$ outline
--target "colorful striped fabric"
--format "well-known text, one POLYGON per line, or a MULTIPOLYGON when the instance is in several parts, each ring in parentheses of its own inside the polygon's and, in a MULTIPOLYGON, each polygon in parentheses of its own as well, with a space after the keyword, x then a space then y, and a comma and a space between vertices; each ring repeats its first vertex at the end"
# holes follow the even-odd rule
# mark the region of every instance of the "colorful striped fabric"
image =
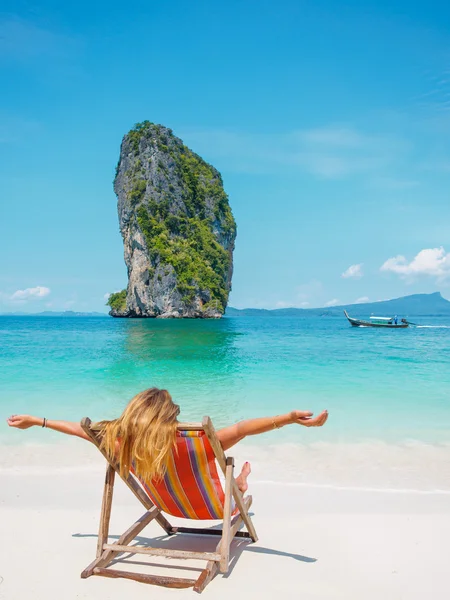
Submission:
POLYGON ((223 518, 224 492, 217 471, 214 452, 204 431, 178 431, 176 449, 171 456, 165 476, 161 481, 141 482, 154 504, 164 512, 177 517, 206 520, 223 518))

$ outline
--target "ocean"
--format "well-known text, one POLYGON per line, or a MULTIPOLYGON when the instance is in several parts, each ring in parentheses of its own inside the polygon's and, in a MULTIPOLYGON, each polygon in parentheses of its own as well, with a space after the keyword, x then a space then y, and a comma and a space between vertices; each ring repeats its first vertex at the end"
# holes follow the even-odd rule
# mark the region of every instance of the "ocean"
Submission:
MULTIPOLYGON (((293 481, 314 481, 326 484, 336 481, 336 473, 348 467, 353 475, 344 478, 347 485, 380 481, 387 485, 405 485, 425 489, 450 489, 450 318, 416 318, 421 326, 402 330, 352 328, 343 317, 229 317, 218 320, 135 320, 104 318, 14 317, 0 316, 0 412, 4 422, 0 428, 0 444, 7 445, 60 443, 62 435, 36 428, 25 432, 9 429, 4 421, 9 414, 34 414, 55 419, 80 420, 84 415, 96 420, 118 416, 130 397, 150 386, 165 387, 181 407, 181 420, 198 420, 209 414, 218 428, 246 418, 283 413, 296 408, 318 412, 326 408, 330 414, 326 427, 308 429, 294 425, 244 441, 242 447, 252 456, 278 460, 293 481)), ((260 465, 260 477, 265 477, 260 465)))

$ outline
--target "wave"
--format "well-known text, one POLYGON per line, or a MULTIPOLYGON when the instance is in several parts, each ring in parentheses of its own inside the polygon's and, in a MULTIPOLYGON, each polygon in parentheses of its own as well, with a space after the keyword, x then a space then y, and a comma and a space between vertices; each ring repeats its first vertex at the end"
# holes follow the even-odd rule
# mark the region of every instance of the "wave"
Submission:
POLYGON ((437 328, 450 329, 450 326, 446 325, 417 325, 416 328, 437 328))

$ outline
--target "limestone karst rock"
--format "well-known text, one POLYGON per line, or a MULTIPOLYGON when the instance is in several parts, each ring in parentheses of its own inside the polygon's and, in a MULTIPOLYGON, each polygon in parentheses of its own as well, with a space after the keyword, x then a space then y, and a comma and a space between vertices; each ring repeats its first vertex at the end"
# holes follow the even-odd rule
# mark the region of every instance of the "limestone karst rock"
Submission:
POLYGON ((123 139, 114 184, 117 197, 120 228, 124 243, 124 255, 128 273, 128 289, 110 295, 108 303, 111 308, 110 315, 118 317, 198 317, 220 318, 225 311, 231 286, 236 226, 223 185, 220 173, 188 148, 168 128, 145 121, 135 126, 123 139))

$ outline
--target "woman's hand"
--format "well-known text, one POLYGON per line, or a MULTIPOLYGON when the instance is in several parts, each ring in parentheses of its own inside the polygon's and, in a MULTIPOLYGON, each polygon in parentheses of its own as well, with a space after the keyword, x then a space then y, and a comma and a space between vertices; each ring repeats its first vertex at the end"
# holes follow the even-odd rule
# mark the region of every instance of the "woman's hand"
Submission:
POLYGON ((33 416, 27 415, 13 415, 7 419, 7 422, 10 427, 14 427, 20 429, 27 429, 33 426, 38 425, 42 425, 43 420, 33 416))
POLYGON ((92 441, 82 428, 79 423, 73 422, 52 420, 44 419, 39 417, 28 415, 13 415, 6 420, 9 426, 24 430, 34 426, 44 426, 49 429, 69 435, 77 436, 88 441, 92 441))
POLYGON ((318 416, 314 417, 312 412, 308 411, 293 410, 291 413, 292 422, 308 427, 319 427, 324 425, 327 420, 328 416, 328 411, 326 410, 322 411, 318 416))

